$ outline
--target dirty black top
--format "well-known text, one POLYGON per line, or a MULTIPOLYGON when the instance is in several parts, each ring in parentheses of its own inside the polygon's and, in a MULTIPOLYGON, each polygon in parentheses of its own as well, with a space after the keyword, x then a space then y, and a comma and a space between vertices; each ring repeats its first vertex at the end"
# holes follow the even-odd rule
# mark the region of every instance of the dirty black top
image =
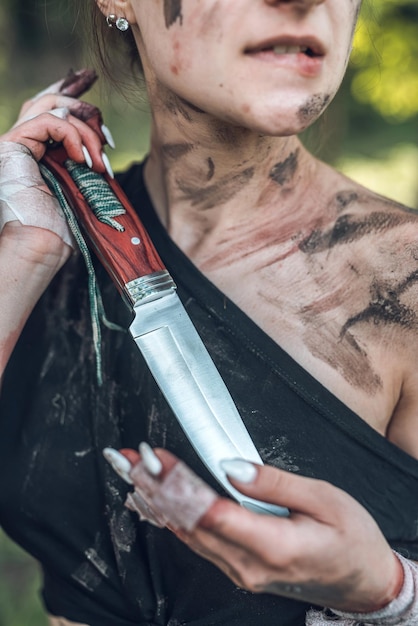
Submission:
MULTIPOLYGON (((105 447, 136 447, 141 440, 171 449, 213 485, 213 481, 191 448, 153 380, 129 334, 103 329, 105 385, 97 387, 88 308, 86 273, 81 259, 75 255, 53 282, 27 324, 6 373, 0 407, 0 521, 10 535, 41 562, 44 573, 43 598, 50 613, 93 626, 304 626, 307 605, 268 594, 254 595, 238 588, 213 566, 195 555, 168 532, 143 523, 123 505, 128 488, 105 462, 100 451, 105 447)), ((202 275, 170 239, 154 213, 142 179, 142 165, 134 166, 120 179, 178 286, 178 293, 222 375, 264 461, 293 472, 329 481, 350 493, 371 512, 392 546, 408 557, 418 559, 418 462, 386 440, 315 380, 202 275)), ((108 317, 127 328, 132 315, 101 267, 97 267, 108 317)))

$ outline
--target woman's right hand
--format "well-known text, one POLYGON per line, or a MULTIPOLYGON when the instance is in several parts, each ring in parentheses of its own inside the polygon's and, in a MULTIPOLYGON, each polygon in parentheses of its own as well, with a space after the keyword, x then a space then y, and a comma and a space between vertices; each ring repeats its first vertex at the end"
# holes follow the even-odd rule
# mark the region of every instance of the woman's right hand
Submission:
POLYGON ((42 178, 38 166, 51 141, 62 144, 71 160, 81 163, 85 162, 97 172, 104 173, 107 168, 103 156, 103 146, 109 137, 106 127, 98 126, 96 131, 86 122, 94 115, 99 118, 97 109, 92 105, 77 99, 94 81, 95 75, 83 70, 70 75, 24 103, 14 126, 0 137, 0 303, 2 311, 0 322, 0 376, 26 320, 37 301, 54 276, 71 254, 71 239, 65 219, 57 210, 57 202, 42 178))
MULTIPOLYGON (((9 169, 9 180, 5 180, 5 167, 0 168, 0 209, 7 205, 8 190, 15 191, 12 182, 17 183, 13 176, 10 181, 10 171, 13 175, 13 146, 16 146, 16 155, 24 145, 37 163, 41 160, 51 142, 62 144, 71 160, 81 163, 86 163, 96 171, 102 173, 106 172, 106 164, 103 159, 103 148, 106 138, 102 132, 98 133, 86 122, 97 110, 93 105, 79 100, 75 96, 80 95, 95 81, 94 73, 83 70, 56 83, 23 104, 18 118, 14 126, 7 132, 0 136, 0 164, 3 149, 5 150, 4 163, 8 160, 11 165, 9 169)), ((18 199, 14 198, 13 203, 19 202, 22 197, 23 223, 9 221, 2 230, 1 239, 11 239, 23 243, 24 236, 26 245, 18 245, 14 252, 23 256, 28 262, 39 263, 46 263, 49 268, 57 271, 69 256, 72 250, 68 244, 70 238, 56 237, 56 202, 37 169, 35 171, 39 178, 33 183, 33 170, 28 175, 31 179, 27 189, 18 189, 18 199), (54 218, 49 221, 49 211, 54 218), (27 216, 28 211, 32 214, 33 218, 27 216)), ((23 181, 24 171, 20 170, 18 179, 23 181)))

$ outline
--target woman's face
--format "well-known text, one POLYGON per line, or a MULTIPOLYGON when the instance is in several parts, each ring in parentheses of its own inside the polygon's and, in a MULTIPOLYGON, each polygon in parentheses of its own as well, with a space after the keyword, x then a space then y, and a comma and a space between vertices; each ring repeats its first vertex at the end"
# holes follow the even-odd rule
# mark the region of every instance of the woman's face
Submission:
POLYGON ((340 84, 347 64, 354 29, 361 0, 131 0, 132 9, 138 28, 134 28, 152 98, 156 95, 173 100, 173 93, 196 108, 228 122, 271 135, 287 135, 300 132, 317 118, 334 95, 340 84))

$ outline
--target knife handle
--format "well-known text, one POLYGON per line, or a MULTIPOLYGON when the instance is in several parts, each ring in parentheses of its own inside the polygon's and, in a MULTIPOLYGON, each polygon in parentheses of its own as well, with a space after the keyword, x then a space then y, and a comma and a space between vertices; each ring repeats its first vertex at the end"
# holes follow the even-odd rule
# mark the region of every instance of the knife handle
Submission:
POLYGON ((123 230, 117 230, 110 225, 99 220, 69 173, 65 165, 68 157, 64 149, 61 147, 47 152, 43 158, 43 162, 57 180, 79 223, 83 228, 97 254, 121 293, 133 304, 145 297, 150 297, 157 292, 176 288, 136 212, 118 183, 107 175, 102 176, 122 205, 126 212, 115 218, 123 230), (138 292, 138 280, 140 287, 138 292))

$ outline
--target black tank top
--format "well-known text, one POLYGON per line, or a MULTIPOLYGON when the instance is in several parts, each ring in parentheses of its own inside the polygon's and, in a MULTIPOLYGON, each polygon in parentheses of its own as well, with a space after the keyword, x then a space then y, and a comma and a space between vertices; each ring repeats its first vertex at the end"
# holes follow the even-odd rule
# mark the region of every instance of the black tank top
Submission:
MULTIPOLYGON (((93 626, 303 626, 308 605, 268 594, 254 595, 238 588, 213 566, 192 553, 169 532, 141 522, 123 505, 128 488, 107 465, 100 452, 105 446, 136 447, 141 440, 172 450, 215 486, 191 448, 128 334, 103 329, 104 385, 97 386, 88 308, 86 271, 76 254, 58 275, 37 306, 22 335, 7 370, 0 405, 0 520, 7 533, 41 562, 44 574, 43 598, 50 613, 93 626)), ((418 462, 382 437, 306 372, 195 268, 168 236, 155 215, 142 179, 142 167, 138 164, 120 179, 178 286, 178 292, 225 381, 264 461, 289 471, 326 480, 349 492, 373 515, 391 545, 408 557, 418 559, 418 462)), ((103 269, 97 268, 108 318, 128 327, 131 316, 103 269)))

